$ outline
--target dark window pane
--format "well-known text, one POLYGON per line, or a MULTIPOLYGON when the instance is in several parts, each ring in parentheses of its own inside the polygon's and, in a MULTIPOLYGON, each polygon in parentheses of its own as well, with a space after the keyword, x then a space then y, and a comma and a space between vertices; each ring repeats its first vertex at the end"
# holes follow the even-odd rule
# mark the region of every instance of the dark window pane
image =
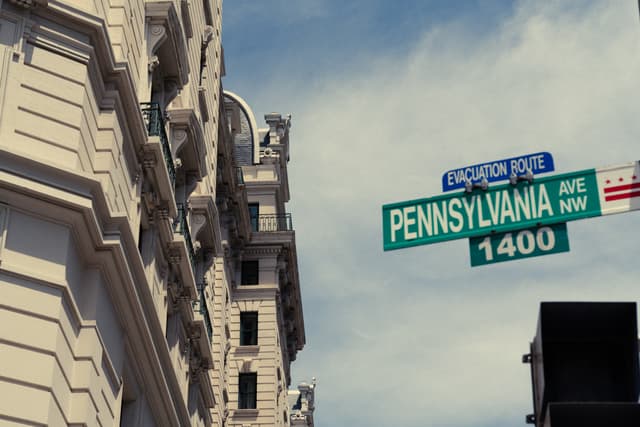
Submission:
POLYGON ((251 227, 252 231, 256 232, 259 231, 258 228, 259 203, 250 203, 248 205, 250 217, 251 227))
POLYGON ((249 345, 257 345, 258 341, 258 312, 242 312, 240 320, 241 324, 240 331, 240 346, 249 345))
POLYGON ((238 409, 255 409, 256 407, 257 376, 257 373, 240 373, 239 376, 239 380, 238 409))
POLYGON ((241 265, 241 285, 257 285, 259 276, 259 263, 257 259, 252 261, 243 261, 241 265))

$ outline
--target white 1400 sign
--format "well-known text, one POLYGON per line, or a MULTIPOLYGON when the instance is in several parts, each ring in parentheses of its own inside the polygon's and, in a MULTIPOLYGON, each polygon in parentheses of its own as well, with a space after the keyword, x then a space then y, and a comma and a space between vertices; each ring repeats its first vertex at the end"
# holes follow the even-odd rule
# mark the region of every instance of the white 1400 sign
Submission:
POLYGON ((482 265, 517 259, 569 251, 566 223, 560 223, 547 226, 534 227, 512 232, 494 234, 469 239, 470 257, 472 266, 482 265))

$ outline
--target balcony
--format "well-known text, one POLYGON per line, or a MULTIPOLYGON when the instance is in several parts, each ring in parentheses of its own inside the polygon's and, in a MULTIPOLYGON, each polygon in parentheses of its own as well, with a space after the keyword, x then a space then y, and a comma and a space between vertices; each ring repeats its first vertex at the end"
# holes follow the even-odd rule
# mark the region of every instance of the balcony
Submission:
POLYGON ((265 214, 253 215, 251 218, 252 231, 257 232, 278 232, 293 231, 291 215, 289 212, 285 214, 265 214))
POLYGON ((172 187, 175 186, 176 173, 173 158, 171 152, 170 144, 166 133, 165 126, 164 117, 159 105, 156 103, 141 103, 141 108, 144 120, 147 127, 148 136, 155 136, 159 137, 165 164, 172 187))
MULTIPOLYGON (((206 158, 207 151, 205 141, 202 125, 198 116, 193 108, 171 108, 166 110, 170 118, 170 123, 171 151, 174 159, 179 159, 180 165, 178 180, 178 186, 181 180, 180 174, 182 173, 188 176, 193 176, 197 181, 207 175, 206 158)), ((184 183, 189 187, 188 181, 184 183)))
POLYGON ((213 408, 215 405, 215 398, 213 392, 213 385, 211 382, 210 371, 214 366, 212 358, 212 344, 213 330, 210 315, 207 306, 205 294, 205 283, 197 283, 198 298, 192 302, 192 308, 196 312, 190 329, 192 342, 195 346, 189 361, 191 378, 195 380, 199 385, 200 390, 204 399, 204 403, 207 408, 213 408))
POLYGON ((204 290, 205 285, 202 283, 197 283, 199 298, 193 302, 193 307, 203 318, 209 340, 210 344, 212 342, 213 330, 210 314, 208 308, 205 297, 204 290))
POLYGON ((186 216, 186 209, 183 203, 177 203, 178 210, 178 214, 174 223, 174 232, 178 233, 182 235, 185 241, 189 258, 194 277, 196 273, 196 269, 195 250, 193 244, 189 227, 186 216))

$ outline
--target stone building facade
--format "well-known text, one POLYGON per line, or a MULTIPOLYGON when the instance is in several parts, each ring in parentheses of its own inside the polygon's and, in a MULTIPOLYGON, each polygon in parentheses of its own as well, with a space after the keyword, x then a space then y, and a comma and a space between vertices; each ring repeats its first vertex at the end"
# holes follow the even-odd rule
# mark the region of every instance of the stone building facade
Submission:
POLYGON ((221 77, 225 73, 221 38, 222 0, 0 0, 0 397, 0 425, 95 426, 290 426, 286 392, 290 379, 290 365, 305 342, 295 237, 285 205, 289 198, 288 175, 290 119, 273 113, 265 117, 268 128, 258 131, 254 115, 240 97, 222 92, 221 77))
POLYGON ((314 427, 315 393, 316 385, 316 380, 314 377, 311 384, 304 382, 300 383, 297 390, 290 390, 288 393, 289 403, 291 410, 291 420, 290 425, 293 427, 314 427))

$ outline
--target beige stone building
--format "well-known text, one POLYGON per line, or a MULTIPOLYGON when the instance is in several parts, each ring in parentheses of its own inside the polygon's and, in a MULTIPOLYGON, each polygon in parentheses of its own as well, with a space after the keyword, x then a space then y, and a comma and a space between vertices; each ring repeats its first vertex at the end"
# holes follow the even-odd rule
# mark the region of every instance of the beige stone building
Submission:
POLYGON ((291 427, 314 427, 315 393, 316 385, 316 380, 314 377, 311 384, 305 382, 299 383, 297 390, 290 390, 288 394, 289 403, 291 410, 291 427))
POLYGON ((221 77, 225 72, 221 41, 222 0, 0 0, 0 347, 0 425, 103 426, 290 426, 291 416, 287 398, 291 363, 305 343, 295 236, 285 205, 289 198, 288 174, 290 118, 275 114, 265 116, 267 128, 258 130, 253 112, 239 96, 221 91, 221 77))

